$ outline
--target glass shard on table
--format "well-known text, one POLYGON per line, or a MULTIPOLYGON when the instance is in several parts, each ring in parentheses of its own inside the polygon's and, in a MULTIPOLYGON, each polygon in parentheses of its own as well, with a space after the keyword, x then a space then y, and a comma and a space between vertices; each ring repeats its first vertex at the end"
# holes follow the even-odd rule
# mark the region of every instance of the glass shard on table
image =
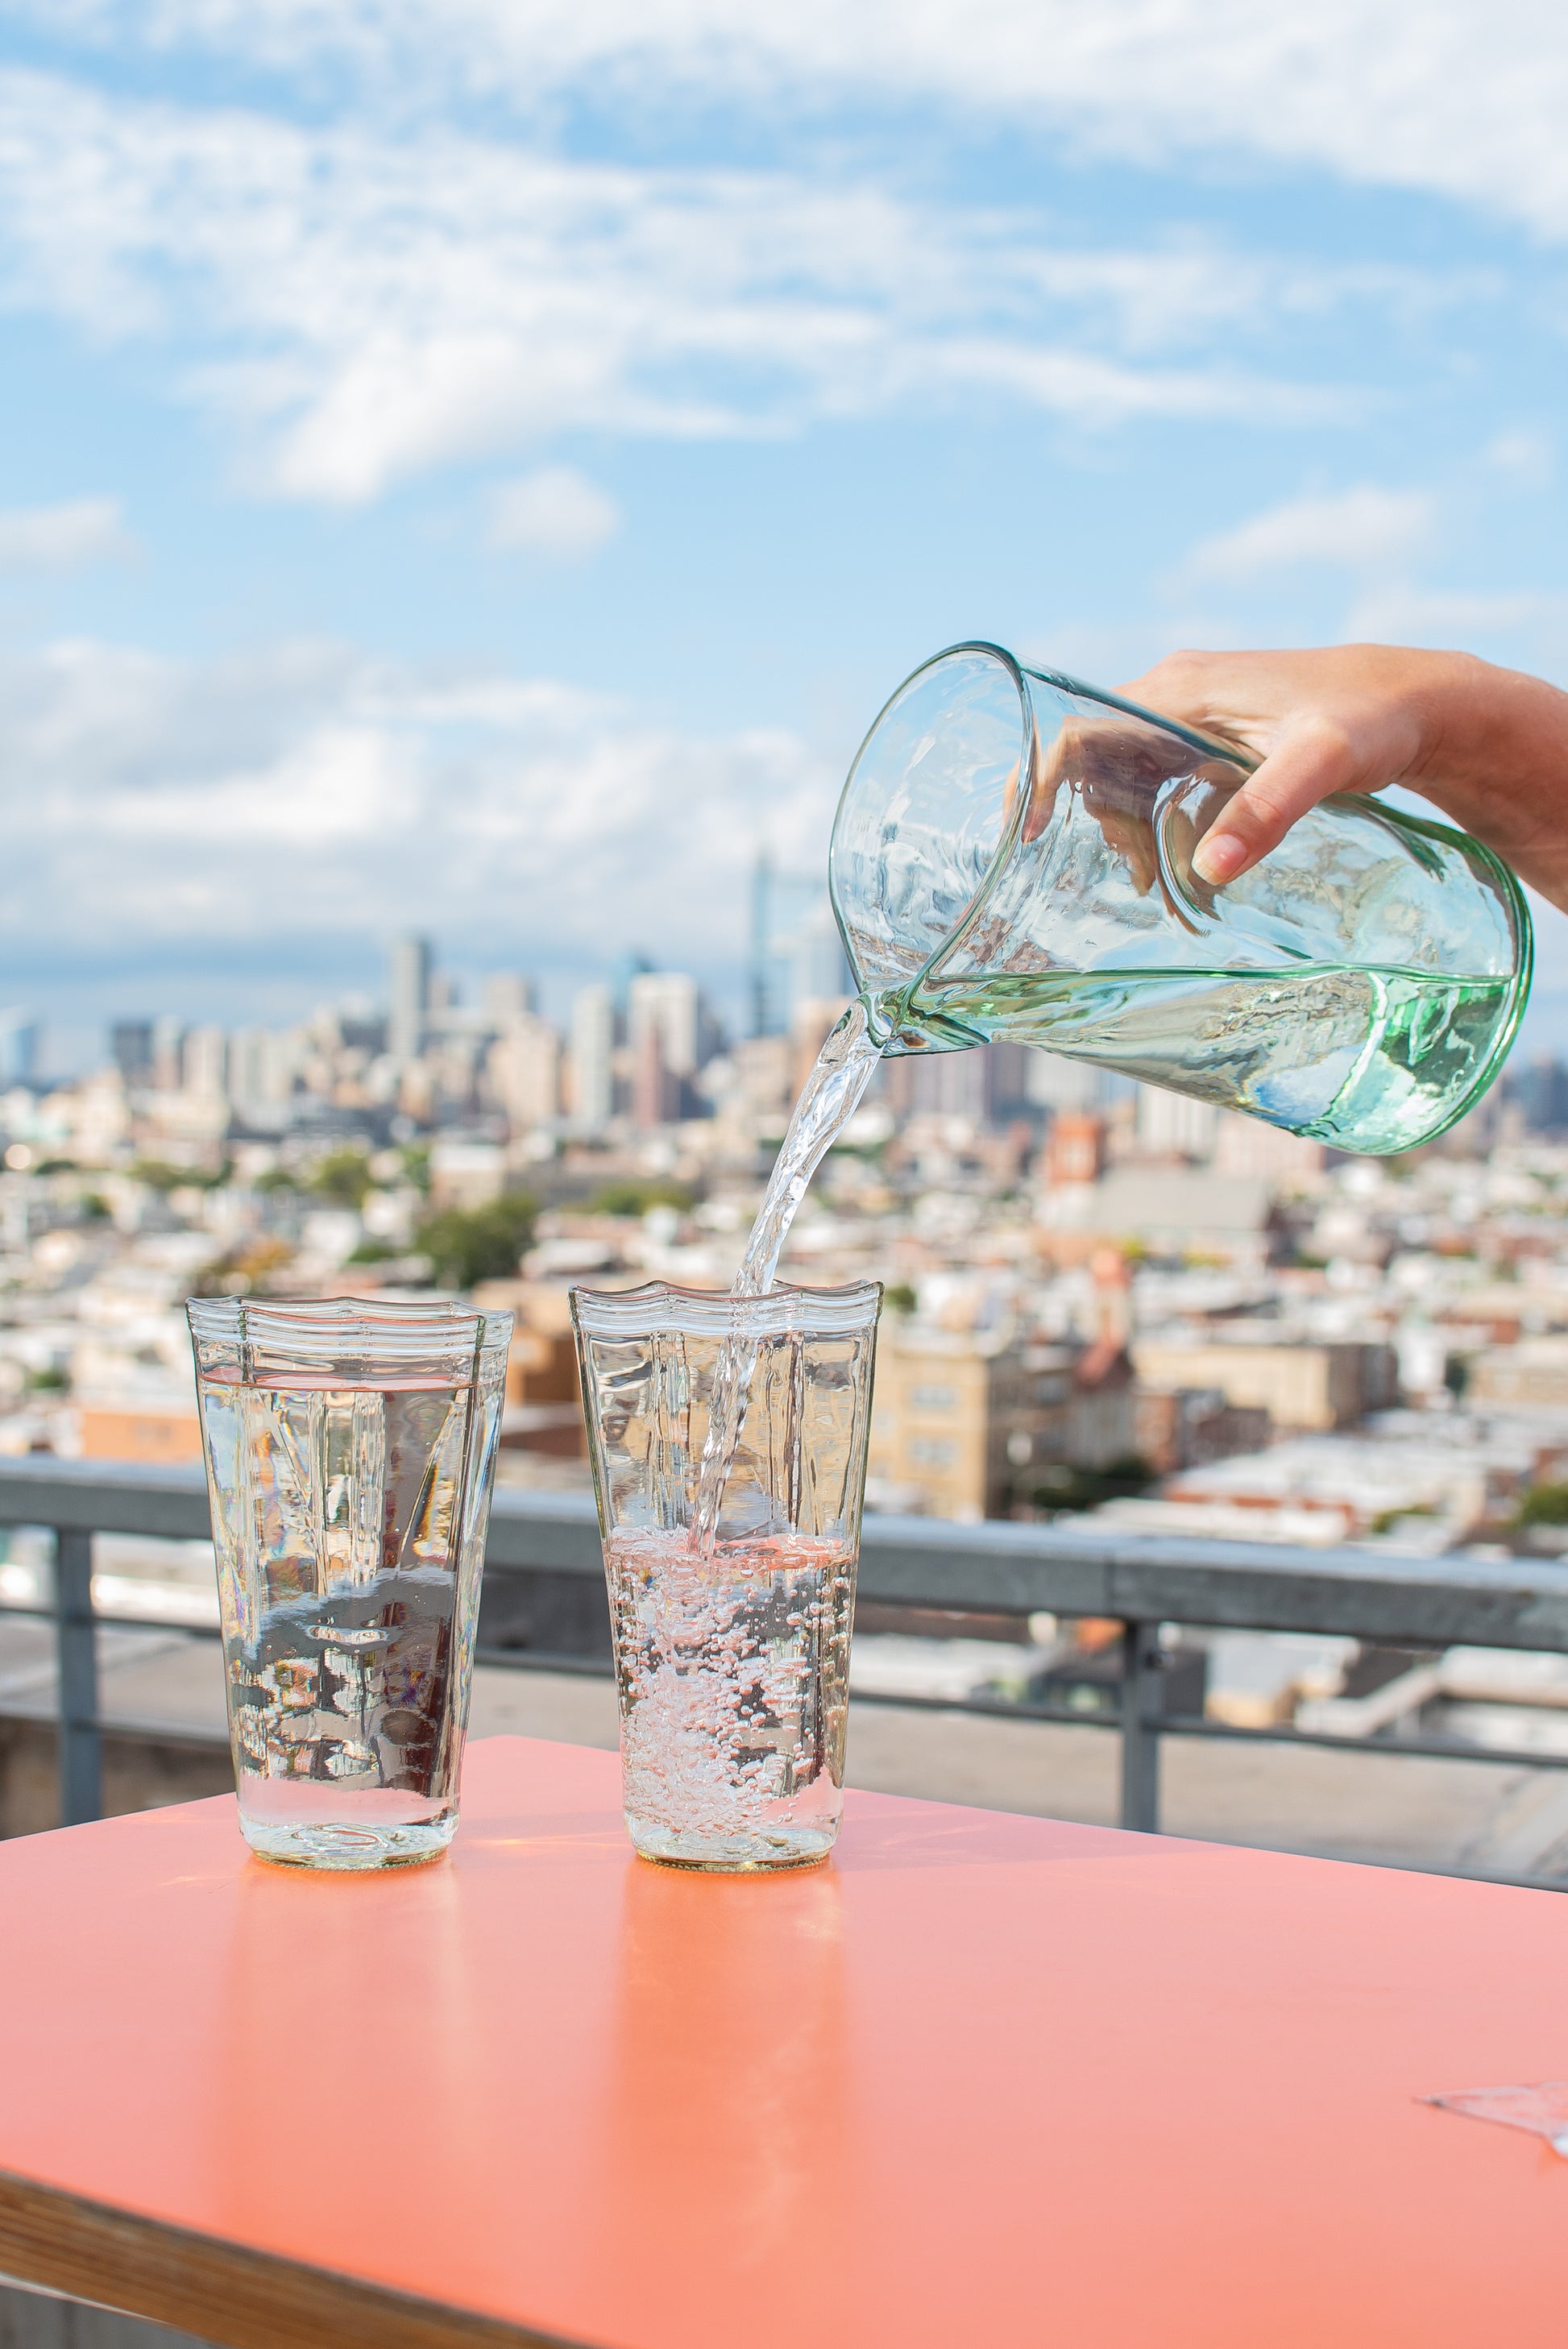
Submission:
POLYGON ((1551 2081, 1534 2084, 1444 2093, 1425 2097, 1422 2101, 1461 2115, 1527 2130, 1544 2138, 1559 2155, 1568 2158, 1568 2081, 1551 2081))

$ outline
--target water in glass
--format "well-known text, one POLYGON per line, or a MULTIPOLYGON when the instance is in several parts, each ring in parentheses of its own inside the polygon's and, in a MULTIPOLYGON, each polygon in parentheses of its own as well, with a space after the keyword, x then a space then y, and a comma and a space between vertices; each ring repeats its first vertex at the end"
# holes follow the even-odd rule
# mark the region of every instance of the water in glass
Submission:
POLYGON ((351 1386, 332 1371, 201 1382, 206 1439, 214 1463, 236 1463, 232 1506, 214 1512, 231 1724, 242 1825, 253 1846, 273 1858, 372 1868, 428 1858, 449 1840, 457 1819, 457 1774, 479 1579, 460 1557, 476 1388, 421 1376, 382 1375, 351 1386))
POLYGON ((737 1541, 705 1557, 685 1532, 628 1531, 612 1536, 605 1545, 623 1723, 624 1803, 634 1840, 647 1857, 711 1868, 802 1864, 824 1856, 836 1837, 841 1813, 855 1552, 844 1540, 789 1536, 737 1541))

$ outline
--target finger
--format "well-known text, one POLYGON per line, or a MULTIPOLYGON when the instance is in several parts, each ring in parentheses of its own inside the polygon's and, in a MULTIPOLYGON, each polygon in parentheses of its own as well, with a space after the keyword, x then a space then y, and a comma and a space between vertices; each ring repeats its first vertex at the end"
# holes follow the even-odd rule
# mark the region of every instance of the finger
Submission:
POLYGON ((1295 823, 1328 794, 1349 787, 1359 779, 1351 746, 1341 730, 1320 721, 1291 729, 1237 793, 1224 805, 1194 852, 1191 868, 1199 878, 1216 887, 1236 878, 1274 848, 1295 823))

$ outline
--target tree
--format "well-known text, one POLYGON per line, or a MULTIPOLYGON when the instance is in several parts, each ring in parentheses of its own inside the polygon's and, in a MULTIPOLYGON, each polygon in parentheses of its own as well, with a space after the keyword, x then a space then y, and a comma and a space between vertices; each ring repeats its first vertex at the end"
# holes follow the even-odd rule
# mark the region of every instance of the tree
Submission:
POLYGON ((1558 1526, 1568 1524, 1568 1484, 1549 1482, 1534 1485, 1522 1496, 1516 1513, 1515 1525, 1521 1528, 1534 1526, 1558 1526))
POLYGON ((513 1191, 472 1210, 448 1208, 428 1216, 415 1228, 414 1247, 429 1258, 433 1278, 438 1286, 468 1290, 480 1280, 516 1278, 521 1255, 531 1243, 539 1209, 531 1195, 513 1191))
POLYGON ((189 1168, 178 1166, 158 1159, 140 1159, 132 1164, 129 1171, 131 1178, 156 1191, 164 1194, 199 1179, 189 1168))
POLYGON ((334 1206, 358 1210, 374 1185, 366 1154, 358 1150, 345 1148, 331 1152, 317 1164, 310 1176, 310 1188, 315 1195, 334 1206))
POLYGON ((685 1211, 693 1205, 693 1194, 686 1187, 667 1178, 642 1178, 627 1177, 606 1184, 587 1202, 590 1212, 619 1216, 640 1216, 658 1206, 667 1206, 685 1211))

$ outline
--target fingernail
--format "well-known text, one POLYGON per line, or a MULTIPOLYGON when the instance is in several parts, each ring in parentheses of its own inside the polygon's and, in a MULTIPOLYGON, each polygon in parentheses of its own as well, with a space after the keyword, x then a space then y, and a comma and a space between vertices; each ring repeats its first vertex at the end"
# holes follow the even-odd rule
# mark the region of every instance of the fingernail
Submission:
POLYGON ((1192 871, 1198 878, 1212 885, 1221 885, 1235 875, 1246 860, 1247 851, 1244 842, 1233 832, 1212 832, 1206 835, 1194 851, 1191 861, 1192 871))

